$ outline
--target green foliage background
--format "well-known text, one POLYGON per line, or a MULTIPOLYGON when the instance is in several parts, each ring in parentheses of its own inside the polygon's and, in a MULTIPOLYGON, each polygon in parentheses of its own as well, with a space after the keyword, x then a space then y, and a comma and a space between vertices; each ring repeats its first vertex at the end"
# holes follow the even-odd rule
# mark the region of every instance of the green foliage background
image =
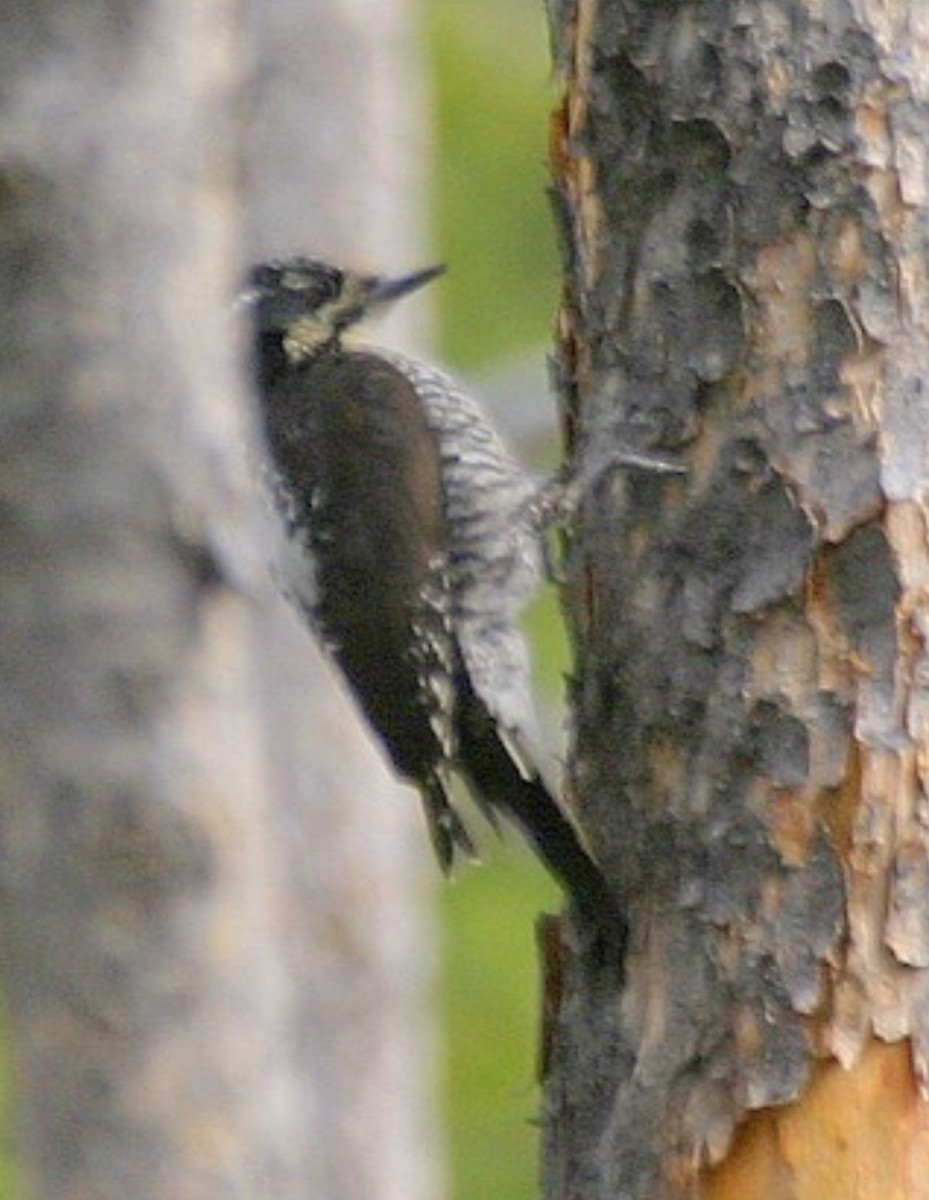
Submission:
POLYGON ((0 1197, 7 1197, 14 1194, 17 1186, 18 1178, 15 1170, 12 1149, 12 1125, 11 1080, 12 1069, 8 1054, 6 1013, 0 1005, 0 1197))
POLYGON ((443 0, 423 4, 423 15, 430 44, 437 111, 436 120, 434 229, 439 252, 452 267, 440 290, 440 349, 450 362, 467 367, 485 365, 523 348, 548 342, 559 286, 557 255, 546 194, 548 119, 554 101, 542 0, 443 0))
MULTIPOLYGON (((455 366, 472 370, 535 346, 542 356, 549 344, 560 285, 554 229, 546 195, 548 122, 555 95, 551 74, 542 0, 443 0, 422 6, 432 55, 437 105, 435 233, 439 255, 451 268, 440 289, 440 353, 455 366)), ((441 895, 444 953, 442 1012, 447 1049, 444 1088, 453 1200, 529 1200, 537 1195, 538 1095, 535 1079, 539 1013, 539 981, 533 929, 538 912, 560 908, 558 892, 524 850, 512 841, 505 848, 487 837, 487 865, 467 872, 441 895)), ((551 598, 532 617, 546 679, 554 687, 565 661, 564 643, 551 598)))

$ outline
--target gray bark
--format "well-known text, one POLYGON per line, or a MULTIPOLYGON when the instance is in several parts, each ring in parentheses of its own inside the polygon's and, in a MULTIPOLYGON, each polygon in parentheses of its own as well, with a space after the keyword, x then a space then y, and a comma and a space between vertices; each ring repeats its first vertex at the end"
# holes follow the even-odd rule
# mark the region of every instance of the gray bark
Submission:
POLYGON ((237 259, 235 131, 230 120, 241 71, 235 8, 221 0, 141 0, 129 6, 75 1, 5 8, 0 39, 0 380, 4 458, 0 479, 0 781, 0 971, 7 996, 15 1061, 20 1148, 33 1197, 198 1199, 298 1194, 288 1156, 294 1130, 289 1068, 281 1056, 285 1013, 280 949, 268 911, 272 862, 260 722, 250 698, 250 592, 257 574, 250 488, 236 449, 249 432, 226 313, 237 259))
MULTIPOLYGON (((424 857, 426 846, 416 797, 396 781, 366 726, 306 630, 280 601, 268 595, 256 628, 268 732, 280 802, 278 835, 280 910, 293 976, 291 1056, 297 1068, 307 1121, 301 1151, 311 1194, 336 1200, 430 1200, 439 1189, 430 984, 433 933, 424 857)), ((249 109, 247 157, 251 258, 308 253, 340 264, 399 273, 423 264, 423 89, 413 13, 406 1, 276 0, 254 5, 252 24, 256 56, 249 109)), ((393 346, 423 325, 427 309, 418 298, 402 308, 382 335, 393 346)))
POLYGON ((629 905, 634 937, 623 994, 595 964, 572 962, 552 1021, 546 1121, 547 1195, 587 1200, 690 1195, 706 1166, 723 1158, 749 1112, 802 1099, 822 1058, 853 1067, 869 1039, 910 1039, 918 1080, 926 1087, 929 944, 926 746, 927 515, 929 304, 924 265, 929 259, 929 31, 920 6, 781 0, 655 5, 646 0, 578 1, 551 5, 557 55, 568 86, 554 154, 569 287, 559 348, 564 400, 575 451, 591 469, 619 443, 681 453, 690 469, 684 480, 610 473, 588 495, 572 554, 570 603, 578 650, 573 788, 594 846, 629 905))

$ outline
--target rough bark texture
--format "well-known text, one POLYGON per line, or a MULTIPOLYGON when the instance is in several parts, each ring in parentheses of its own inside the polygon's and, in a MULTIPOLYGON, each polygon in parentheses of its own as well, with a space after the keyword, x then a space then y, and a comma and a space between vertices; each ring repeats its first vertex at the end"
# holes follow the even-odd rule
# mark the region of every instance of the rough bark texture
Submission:
POLYGON ((569 276, 559 356, 569 431, 577 455, 591 467, 618 442, 680 452, 690 467, 686 479, 605 475, 588 498, 573 551, 571 606, 579 649, 574 787, 586 826, 630 908, 634 939, 623 996, 589 968, 570 969, 551 1044, 547 1121, 547 1195, 589 1199, 687 1194, 699 1177, 707 1195, 851 1195, 816 1189, 799 1131, 818 1128, 819 1159, 844 1165, 862 1195, 922 1196, 929 1165, 924 1101, 929 1053, 929 961, 927 551, 929 296, 929 19, 920 4, 786 0, 655 4, 648 0, 568 0, 550 5, 556 51, 568 90, 553 131, 556 190, 569 276), (842 1122, 878 1078, 894 1089, 904 1136, 874 1152, 877 1124, 842 1122), (769 1148, 768 1176, 704 1171, 725 1158, 751 1164, 750 1145, 769 1148), (908 1039, 909 1058, 877 1042, 908 1039), (813 1125, 817 1103, 833 1124, 813 1125))
MULTIPOLYGON (((255 629, 278 808, 280 914, 293 982, 290 1053, 299 1073, 302 1104, 307 1117, 300 1145, 307 1193, 320 1200, 431 1200, 440 1188, 436 1134, 430 980, 434 939, 423 862, 427 847, 416 796, 398 783, 342 685, 310 636, 283 602, 268 596, 255 629)), ((424 102, 414 16, 406 0, 356 0, 336 5, 327 0, 263 0, 251 8, 255 58, 247 111, 250 258, 308 252, 347 265, 399 273, 427 262, 422 240, 424 102)), ((395 345, 424 319, 422 303, 404 304, 383 336, 395 345)))
POLYGON ((33 1197, 79 1199, 301 1196, 288 1156, 297 1129, 285 1047, 281 958, 267 904, 273 875, 260 725, 250 697, 249 589, 258 571, 250 494, 241 454, 245 409, 227 316, 236 260, 236 138, 230 117, 241 71, 236 11, 226 0, 135 0, 131 3, 56 2, 4 7, 0 40, 0 433, 5 452, 0 477, 0 973, 9 1003, 21 1147, 33 1197))

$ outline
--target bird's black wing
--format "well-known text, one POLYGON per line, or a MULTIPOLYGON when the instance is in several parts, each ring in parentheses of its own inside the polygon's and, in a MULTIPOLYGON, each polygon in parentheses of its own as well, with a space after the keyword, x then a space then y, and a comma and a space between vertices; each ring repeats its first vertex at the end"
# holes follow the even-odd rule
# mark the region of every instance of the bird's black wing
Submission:
POLYGON ((315 567, 311 618, 399 772, 420 788, 440 864, 448 870, 458 849, 473 856, 473 846, 447 795, 447 768, 454 751, 454 684, 456 648, 449 613, 445 520, 440 461, 436 439, 425 422, 417 394, 401 371, 377 356, 337 349, 310 361, 286 365, 265 382, 263 395, 270 452, 290 496, 291 525, 304 528, 315 567))

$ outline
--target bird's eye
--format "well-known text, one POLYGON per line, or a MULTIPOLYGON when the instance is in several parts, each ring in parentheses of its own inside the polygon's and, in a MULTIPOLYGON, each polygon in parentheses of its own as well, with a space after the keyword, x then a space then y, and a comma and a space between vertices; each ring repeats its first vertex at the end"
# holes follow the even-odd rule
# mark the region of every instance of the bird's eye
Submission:
POLYGON ((345 281, 342 272, 320 266, 314 281, 321 302, 335 301, 340 295, 345 281))

